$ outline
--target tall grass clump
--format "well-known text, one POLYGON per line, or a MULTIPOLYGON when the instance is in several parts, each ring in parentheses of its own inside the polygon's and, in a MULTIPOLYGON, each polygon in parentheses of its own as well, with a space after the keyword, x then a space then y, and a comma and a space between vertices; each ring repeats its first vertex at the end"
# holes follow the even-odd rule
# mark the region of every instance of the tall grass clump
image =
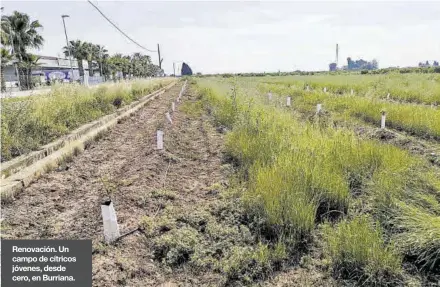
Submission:
POLYGON ((141 80, 127 83, 111 84, 105 84, 96 88, 89 88, 78 85, 57 85, 48 94, 16 100, 2 99, 2 108, 1 115, 2 119, 1 132, 2 137, 1 160, 6 161, 12 158, 29 152, 62 136, 84 124, 115 111, 122 106, 129 104, 143 96, 168 84, 170 80, 141 80))
MULTIPOLYGON (((416 257, 411 262, 425 262, 437 266, 436 256, 430 257, 433 252, 437 252, 439 236, 436 223, 439 215, 440 183, 427 163, 394 146, 371 140, 363 140, 347 129, 300 121, 287 109, 277 107, 268 102, 266 95, 253 96, 240 91, 235 97, 234 118, 226 137, 225 151, 238 164, 239 176, 246 187, 241 199, 251 228, 264 242, 283 242, 292 255, 313 240, 317 225, 329 225, 321 238, 328 243, 326 247, 336 276, 374 285, 385 285, 400 282, 402 270, 400 266, 403 258, 416 257), (398 202, 402 202, 420 211, 419 216, 431 224, 418 225, 415 217, 411 220, 408 212, 403 214, 398 202), (425 231, 430 233, 426 240, 417 240, 425 231)), ((205 108, 216 111, 213 116, 222 115, 232 108, 222 102, 229 98, 222 85, 209 82, 212 88, 204 88, 205 108)))
POLYGON ((409 204, 399 201, 396 205, 394 212, 395 215, 392 219, 391 223, 393 227, 395 234, 393 238, 397 246, 408 259, 413 261, 422 268, 436 273, 440 273, 440 216, 428 210, 409 204))
POLYGON ((396 101, 416 103, 423 104, 440 103, 440 76, 435 74, 414 74, 406 75, 398 74, 376 75, 358 75, 352 74, 350 75, 326 75, 304 76, 274 77, 269 77, 268 79, 260 80, 261 83, 273 84, 280 87, 285 86, 293 86, 304 87, 308 84, 313 91, 322 91, 325 86, 329 92, 335 94, 339 94, 351 93, 351 89, 358 96, 369 96, 369 97, 386 99, 388 94, 390 99, 396 101))
POLYGON ((378 224, 372 224, 370 219, 366 215, 349 220, 344 220, 333 226, 326 224, 323 227, 324 252, 329 259, 334 275, 339 278, 352 280, 358 282, 362 285, 372 285, 379 286, 396 285, 402 272, 401 265, 402 259, 398 254, 392 244, 386 244, 382 235, 383 232, 378 224))
POLYGON ((333 109, 343 111, 351 116, 359 118, 365 121, 379 125, 381 117, 381 111, 386 111, 387 115, 386 122, 387 126, 395 129, 402 130, 415 135, 425 137, 431 137, 436 139, 440 139, 440 110, 433 109, 423 106, 419 106, 408 104, 402 104, 386 102, 374 99, 346 96, 344 97, 329 97, 325 104, 329 109, 333 109))
POLYGON ((224 126, 231 129, 237 117, 238 111, 238 104, 232 94, 230 97, 219 97, 215 96, 213 91, 209 88, 199 89, 199 93, 203 95, 204 103, 208 110, 208 113, 212 115, 215 119, 217 124, 224 126))
POLYGON ((387 127, 407 132, 414 135, 427 138, 440 139, 440 110, 431 108, 427 106, 405 103, 391 102, 373 97, 365 97, 353 96, 349 94, 337 95, 322 92, 321 90, 307 92, 294 86, 288 87, 269 84, 259 85, 260 91, 267 92, 268 90, 275 91, 280 95, 291 95, 293 98, 293 107, 297 110, 304 113, 314 112, 318 103, 323 104, 324 109, 341 114, 347 118, 357 118, 380 127, 381 115, 382 110, 387 113, 386 124, 387 127))

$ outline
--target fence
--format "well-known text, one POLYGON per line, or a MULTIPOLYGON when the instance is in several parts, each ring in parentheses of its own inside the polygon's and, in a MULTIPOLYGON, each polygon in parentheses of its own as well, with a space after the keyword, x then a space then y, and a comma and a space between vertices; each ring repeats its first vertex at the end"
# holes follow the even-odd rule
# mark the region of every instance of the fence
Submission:
MULTIPOLYGON (((34 75, 32 78, 32 83, 31 87, 26 90, 38 90, 44 88, 48 88, 56 82, 59 83, 69 83, 68 81, 61 79, 53 79, 49 82, 45 80, 47 79, 43 76, 34 75)), ((2 91, 2 93, 10 93, 22 91, 19 87, 19 81, 15 75, 4 75, 5 85, 5 91, 2 91)), ((104 76, 83 76, 81 77, 76 77, 73 81, 86 85, 90 86, 94 86, 105 82, 106 81, 104 76)))
MULTIPOLYGON (((105 78, 102 76, 90 76, 92 77, 88 76, 88 78, 86 75, 86 77, 88 81, 88 85, 91 86, 97 85, 101 83, 105 82, 105 78)), ((84 79, 83 78, 82 83, 84 83, 84 79)))

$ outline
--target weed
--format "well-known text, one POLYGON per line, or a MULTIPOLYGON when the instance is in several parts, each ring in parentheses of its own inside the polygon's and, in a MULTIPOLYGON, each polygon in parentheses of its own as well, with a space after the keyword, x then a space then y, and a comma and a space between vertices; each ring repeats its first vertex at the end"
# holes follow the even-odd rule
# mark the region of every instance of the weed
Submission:
POLYGON ((107 196, 111 199, 118 190, 118 183, 112 179, 107 175, 102 177, 101 178, 101 182, 103 186, 107 196))
POLYGON ((124 84, 110 85, 103 85, 95 89, 91 89, 78 85, 55 85, 48 94, 35 97, 28 97, 16 100, 1 99, 2 108, 1 113, 1 136, 2 140, 1 151, 2 162, 15 157, 30 152, 68 133, 83 124, 90 122, 114 111, 123 105, 127 105, 140 97, 169 83, 170 79, 160 79, 152 81, 134 81, 129 85, 124 84))
POLYGON ((258 281, 266 278, 271 275, 275 267, 274 263, 280 260, 284 260, 286 257, 286 253, 283 253, 284 248, 279 248, 275 251, 271 250, 268 246, 261 243, 254 248, 250 247, 239 247, 235 246, 229 251, 227 257, 221 262, 222 268, 221 266, 222 271, 226 274, 228 282, 235 281, 241 281, 248 284, 254 281, 258 281))
POLYGON ((162 189, 158 190, 154 190, 152 193, 152 198, 160 198, 168 200, 172 200, 176 199, 177 195, 174 191, 169 190, 165 189, 162 189))
POLYGON ((187 101, 183 103, 180 107, 180 110, 186 114, 193 117, 199 117, 202 115, 203 109, 203 105, 202 101, 198 100, 199 101, 187 101))
POLYGON ((438 273, 440 269, 440 217, 426 210, 414 206, 399 202, 395 212, 396 216, 392 220, 393 227, 396 231, 400 231, 394 237, 397 247, 401 249, 405 255, 414 260, 416 264, 422 267, 423 269, 438 273))
POLYGON ((73 153, 72 153, 74 157, 75 157, 81 154, 82 151, 80 147, 76 146, 75 146, 73 150, 73 153))
POLYGON ((96 143, 97 142, 104 138, 108 132, 108 129, 102 129, 104 130, 100 130, 97 134, 96 132, 96 135, 94 135, 93 139, 96 143))
POLYGON ((156 217, 152 217, 146 216, 142 217, 141 221, 140 222, 140 227, 145 231, 147 235, 151 236, 155 236, 162 233, 167 232, 175 228, 176 228, 176 223, 175 219, 168 215, 163 215, 165 216, 156 217))
POLYGON ((196 247, 200 242, 200 237, 198 233, 195 229, 188 227, 184 227, 179 229, 174 229, 166 233, 158 238, 154 240, 153 245, 154 255, 156 260, 161 260, 165 263, 172 266, 176 266, 188 261, 194 252, 196 247))
POLYGON ((325 252, 330 259, 333 270, 337 277, 354 280, 366 284, 366 283, 384 285, 395 280, 401 273, 401 263, 402 259, 397 254, 392 245, 387 245, 382 237, 382 232, 379 226, 374 227, 367 217, 359 217, 352 220, 344 220, 337 224, 334 228, 328 224, 323 225, 325 246, 325 252))
POLYGON ((45 164, 43 168, 45 174, 46 173, 50 173, 52 171, 57 167, 52 163, 48 163, 46 164, 45 164))
MULTIPOLYGON (((438 267, 438 218, 440 185, 437 174, 423 161, 396 147, 371 140, 360 139, 351 131, 345 128, 337 128, 330 122, 302 122, 285 107, 277 108, 277 96, 268 104, 264 95, 249 93, 244 89, 234 89, 232 98, 229 87, 236 85, 228 80, 198 80, 200 96, 204 106, 215 118, 217 125, 226 125, 230 131, 226 135, 226 155, 234 165, 240 184, 229 193, 228 200, 239 203, 233 210, 239 207, 244 215, 236 217, 221 207, 211 211, 219 218, 234 218, 246 223, 254 236, 270 246, 279 243, 286 247, 285 253, 292 255, 302 249, 307 250, 317 225, 325 225, 322 240, 326 242, 325 250, 335 277, 355 281, 362 284, 392 285, 402 283, 402 261, 415 263, 435 274, 438 267), (424 240, 418 239, 424 235, 424 240)), ((304 91, 302 87, 292 85, 288 91, 293 96, 295 109, 306 110, 321 102, 324 106, 342 113, 351 111, 357 102, 378 100, 345 96, 343 91, 330 86, 326 88, 341 94, 338 98, 328 93, 304 91)), ((243 272, 237 265, 246 266, 248 261, 240 262, 237 258, 250 258, 252 251, 242 246, 236 249, 237 256, 231 256, 224 271, 241 280, 255 280, 254 276, 248 274, 245 267, 243 272)), ((414 118, 408 116, 409 110, 401 113, 399 121, 411 125, 416 123, 424 108, 417 106, 414 118)), ((420 131, 426 132, 429 126, 437 128, 435 121, 420 118, 420 131)), ((383 105, 389 114, 395 106, 397 113, 402 105, 393 103, 383 105)), ((216 229, 208 222, 205 230, 216 229)), ((277 85, 269 85, 272 91, 277 92, 277 85)), ((278 91, 286 93, 286 89, 282 86, 278 91)), ((376 112, 380 118, 380 109, 376 112)))

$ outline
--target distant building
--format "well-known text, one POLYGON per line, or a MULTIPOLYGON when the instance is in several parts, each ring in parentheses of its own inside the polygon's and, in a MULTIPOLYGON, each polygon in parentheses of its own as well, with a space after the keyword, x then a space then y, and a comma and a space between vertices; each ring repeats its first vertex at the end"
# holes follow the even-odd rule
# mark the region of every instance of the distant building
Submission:
POLYGON ((330 63, 329 66, 329 71, 336 71, 337 69, 337 64, 335 63, 330 63))
POLYGON ((337 71, 338 62, 339 56, 339 46, 340 45, 336 44, 336 61, 334 62, 329 64, 329 71, 337 71))
POLYGON ((348 65, 343 67, 346 70, 374 70, 378 69, 378 62, 374 59, 370 62, 371 61, 366 61, 362 59, 357 60, 353 61, 349 56, 347 59, 347 63, 348 65))
POLYGON ((439 65, 438 61, 436 61, 434 60, 432 65, 428 62, 430 61, 426 61, 424 64, 423 62, 419 62, 418 66, 421 67, 438 67, 439 65))
POLYGON ((184 75, 190 75, 188 76, 192 75, 192 70, 188 64, 184 62, 183 63, 181 69, 181 73, 182 77, 184 75))
MULTIPOLYGON (((69 59, 62 58, 49 56, 37 56, 41 58, 38 61, 38 66, 32 69, 32 76, 40 76, 42 80, 47 81, 56 78, 67 81, 71 80, 71 70, 70 63, 69 59)), ((4 75, 6 83, 6 87, 12 87, 17 86, 18 80, 13 62, 5 67, 4 71, 4 75)), ((79 79, 79 75, 78 64, 77 60, 72 59, 73 79, 79 79)), ((89 68, 87 60, 83 62, 84 73, 88 73, 89 68)))

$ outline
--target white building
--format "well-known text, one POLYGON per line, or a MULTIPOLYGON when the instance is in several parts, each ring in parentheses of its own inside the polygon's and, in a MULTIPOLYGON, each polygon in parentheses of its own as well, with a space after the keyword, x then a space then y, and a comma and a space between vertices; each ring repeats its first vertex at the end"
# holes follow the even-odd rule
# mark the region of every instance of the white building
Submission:
MULTIPOLYGON (((41 58, 37 62, 39 66, 32 69, 32 75, 41 77, 42 85, 45 82, 56 78, 65 81, 69 81, 71 77, 71 70, 70 63, 69 59, 47 56, 37 56, 41 58)), ((14 87, 18 86, 18 79, 15 68, 13 62, 5 67, 4 72, 6 87, 14 87)), ((77 60, 72 59, 73 79, 75 80, 79 79, 79 75, 78 64, 77 60)), ((88 62, 83 60, 84 73, 88 75, 89 71, 88 62)))

